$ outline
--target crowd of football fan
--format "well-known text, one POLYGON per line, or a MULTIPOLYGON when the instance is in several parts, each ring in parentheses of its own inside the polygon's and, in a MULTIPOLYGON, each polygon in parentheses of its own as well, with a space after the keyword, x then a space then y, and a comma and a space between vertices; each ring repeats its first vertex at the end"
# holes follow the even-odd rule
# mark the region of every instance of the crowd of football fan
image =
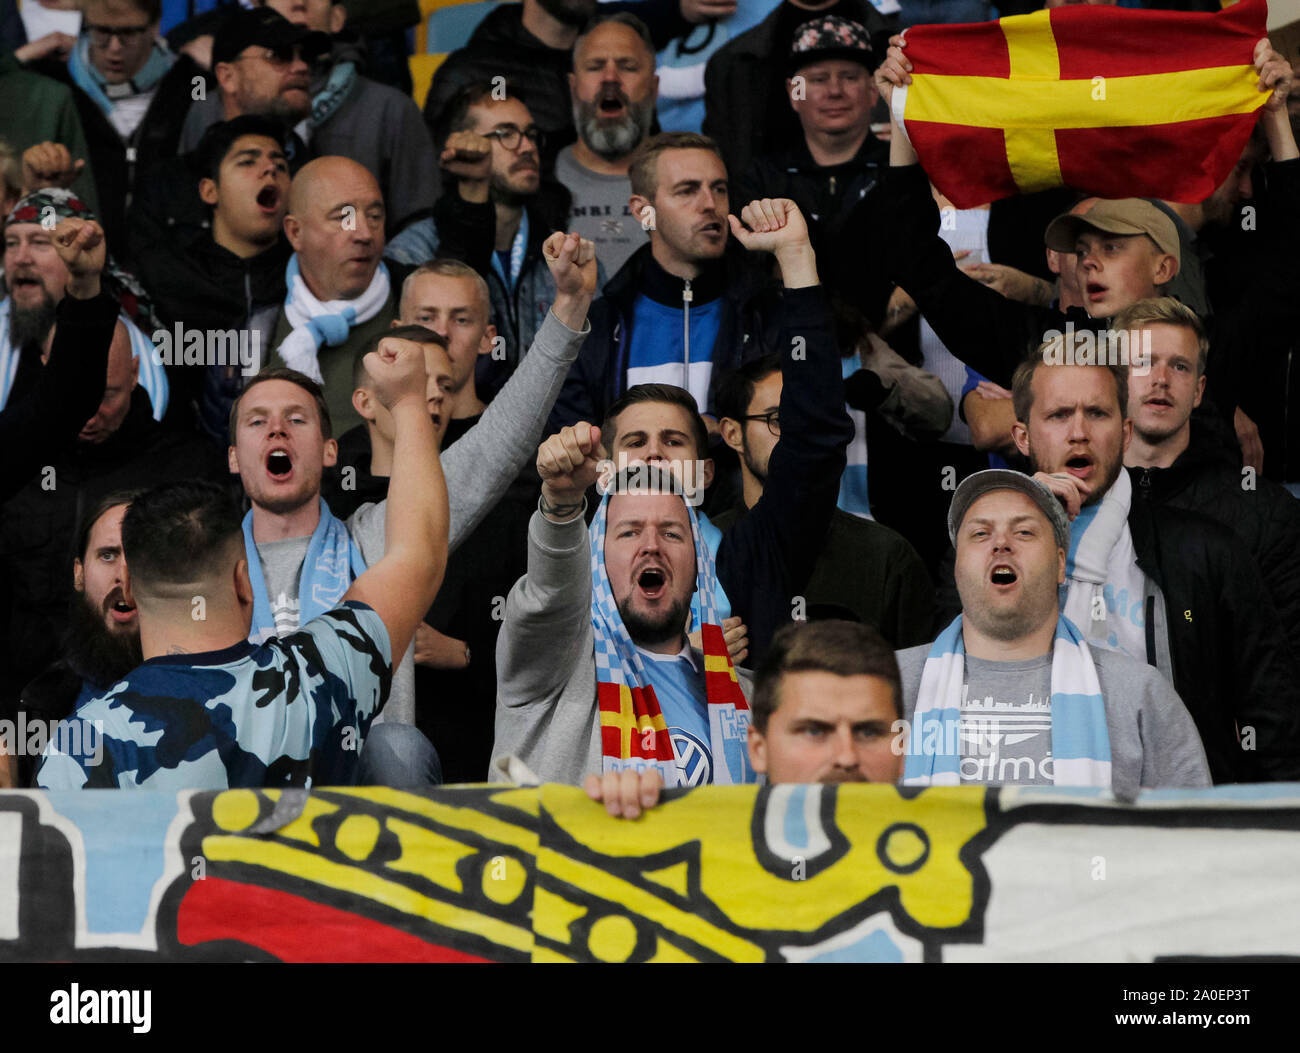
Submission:
MULTIPOLYGON (((1263 39, 1253 55, 1264 103, 1240 162, 1205 202, 1089 198, 1062 188, 958 210, 928 180, 890 102, 911 76, 903 28, 918 22, 988 20, 1041 6, 976 0, 529 0, 495 7, 437 69, 421 113, 408 72, 410 0, 352 5, 313 0, 178 5, 157 0, 8 0, 0 5, 0 181, 5 299, 0 302, 0 786, 194 788, 548 780, 582 785, 614 815, 637 816, 665 787, 752 781, 1105 785, 1126 798, 1141 788, 1300 779, 1300 418, 1300 298, 1300 159, 1288 103, 1293 67, 1263 39), (1129 364, 1080 364, 1074 350, 1117 331, 1129 335, 1129 364)), ((1217 1, 1146 4, 1209 12, 1217 1)))

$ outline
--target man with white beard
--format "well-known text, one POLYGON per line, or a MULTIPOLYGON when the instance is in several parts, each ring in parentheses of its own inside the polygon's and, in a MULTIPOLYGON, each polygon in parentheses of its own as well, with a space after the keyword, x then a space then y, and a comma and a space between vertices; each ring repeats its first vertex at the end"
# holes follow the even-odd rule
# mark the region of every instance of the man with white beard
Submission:
POLYGON ((569 82, 578 141, 558 152, 555 168, 556 177, 572 194, 569 228, 594 243, 607 275, 616 273, 645 239, 641 218, 633 215, 628 203, 631 193, 628 170, 632 152, 649 135, 654 118, 658 91, 654 48, 648 29, 634 14, 620 13, 593 18, 575 44, 569 82))

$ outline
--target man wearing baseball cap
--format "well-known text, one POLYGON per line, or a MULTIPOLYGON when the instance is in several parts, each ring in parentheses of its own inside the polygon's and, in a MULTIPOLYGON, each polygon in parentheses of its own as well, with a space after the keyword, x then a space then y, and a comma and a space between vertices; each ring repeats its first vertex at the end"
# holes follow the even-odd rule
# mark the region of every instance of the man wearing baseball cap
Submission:
POLYGON ((1101 787, 1130 800, 1140 788, 1210 786, 1209 770, 1196 726, 1174 689, 1155 669, 1120 654, 1090 647, 1081 631, 1059 611, 1058 588, 1064 581, 1071 534, 1064 510, 1050 490, 1031 477, 1009 470, 987 470, 970 475, 955 491, 948 517, 949 534, 956 550, 956 581, 963 612, 931 643, 898 652, 906 727, 895 747, 904 752, 903 785, 1014 784, 1101 787))

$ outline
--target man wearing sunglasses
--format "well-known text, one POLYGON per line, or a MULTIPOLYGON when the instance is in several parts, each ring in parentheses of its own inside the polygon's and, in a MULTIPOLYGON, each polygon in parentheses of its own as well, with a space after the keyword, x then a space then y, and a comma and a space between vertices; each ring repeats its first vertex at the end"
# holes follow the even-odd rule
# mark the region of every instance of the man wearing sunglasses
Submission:
MULTIPOLYGON (((437 256, 459 259, 473 266, 489 285, 493 321, 505 343, 479 359, 475 377, 480 397, 487 401, 503 386, 534 339, 556 296, 554 281, 543 261, 541 246, 551 231, 568 228, 571 197, 561 185, 541 179, 541 155, 546 142, 528 107, 516 96, 501 97, 490 82, 475 82, 453 97, 438 132, 445 189, 435 206, 433 217, 411 225, 388 244, 387 258, 416 267, 437 256)), ((605 270, 598 267, 598 281, 604 284, 605 270)))
POLYGON ((336 32, 343 27, 340 5, 290 3, 274 0, 255 9, 233 12, 216 35, 213 48, 213 71, 221 90, 191 107, 182 138, 182 149, 191 149, 210 125, 248 112, 280 118, 301 140, 301 154, 292 158, 295 169, 310 157, 344 155, 367 168, 378 181, 388 210, 388 234, 393 234, 411 219, 431 213, 435 195, 428 176, 435 166, 432 143, 419 110, 410 96, 361 75, 363 56, 355 38, 336 32))

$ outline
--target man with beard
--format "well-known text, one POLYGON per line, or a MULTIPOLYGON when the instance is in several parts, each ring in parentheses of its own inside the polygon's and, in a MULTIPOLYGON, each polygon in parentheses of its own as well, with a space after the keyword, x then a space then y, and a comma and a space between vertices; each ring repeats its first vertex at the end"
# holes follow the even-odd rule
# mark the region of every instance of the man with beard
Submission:
POLYGON ((497 648, 499 681, 492 778, 526 778, 519 766, 543 780, 577 784, 589 773, 656 772, 668 786, 753 782, 754 774, 744 747, 749 720, 748 677, 734 668, 714 606, 715 569, 677 475, 666 467, 637 465, 602 479, 602 499, 589 531, 584 518, 585 493, 601 474, 600 429, 583 421, 548 438, 538 449, 537 467, 542 479, 541 499, 529 527, 528 573, 511 589, 497 648), (702 648, 692 647, 686 638, 692 596, 698 592, 703 613, 702 648))
MULTIPOLYGON (((553 151, 573 141, 572 107, 567 79, 571 69, 571 48, 598 8, 631 10, 645 22, 657 49, 697 24, 731 13, 732 7, 718 0, 656 0, 652 2, 598 4, 596 0, 523 0, 523 4, 499 6, 487 13, 464 47, 450 54, 438 68, 424 105, 424 115, 438 142, 438 129, 445 109, 458 92, 471 83, 504 76, 511 91, 524 95, 553 151)), ((554 152, 543 154, 548 172, 554 152)))
POLYGON ((1300 675, 1257 567, 1243 542, 1226 527, 1189 511, 1134 498, 1136 470, 1124 471, 1123 458, 1132 437, 1127 366, 1050 365, 1060 348, 1048 344, 1018 368, 1013 379, 1014 439, 1040 481, 1056 495, 1071 520, 1061 611, 1093 648, 1109 648, 1158 668, 1173 685, 1197 724, 1215 783, 1290 780, 1300 777, 1300 675))
MULTIPOLYGON (((531 344, 556 295, 553 279, 543 260, 542 245, 553 230, 565 229, 569 207, 567 190, 541 178, 540 152, 545 140, 528 107, 515 95, 502 96, 489 81, 467 85, 451 102, 438 132, 443 170, 454 177, 436 204, 433 217, 411 225, 388 245, 387 258, 416 267, 436 257, 459 259, 471 265, 488 283, 496 332, 504 343, 503 356, 496 352, 479 360, 475 373, 480 397, 489 402, 507 380, 531 344)), ((598 262, 598 281, 603 286, 606 273, 598 262)))
MULTIPOLYGON (((46 721, 50 730, 87 700, 101 694, 142 661, 137 612, 124 596, 126 575, 121 540, 121 521, 137 491, 122 491, 106 495, 88 508, 79 525, 73 571, 73 591, 59 659, 24 687, 18 708, 26 712, 29 727, 35 720, 46 721)), ((36 760, 25 755, 18 759, 18 785, 31 785, 36 760)))
POLYGON ((1089 644, 1084 631, 1058 610, 1057 588, 1067 575, 1067 551, 1073 547, 1065 513, 1048 488, 1033 478, 1007 470, 985 470, 969 476, 955 491, 948 515, 948 531, 957 553, 956 577, 963 611, 934 642, 898 652, 905 720, 894 748, 905 755, 903 783, 909 786, 973 784, 1035 784, 1100 787, 1131 800, 1140 788, 1207 787, 1211 780, 1195 724, 1164 676, 1138 661, 1089 644))
POLYGON ((570 226, 595 243, 600 260, 610 274, 617 271, 644 241, 640 219, 633 216, 629 202, 631 191, 628 170, 632 153, 650 131, 654 120, 658 85, 653 44, 646 26, 635 15, 619 13, 594 18, 574 45, 572 73, 568 76, 578 141, 560 151, 556 160, 556 177, 571 193, 570 226))

